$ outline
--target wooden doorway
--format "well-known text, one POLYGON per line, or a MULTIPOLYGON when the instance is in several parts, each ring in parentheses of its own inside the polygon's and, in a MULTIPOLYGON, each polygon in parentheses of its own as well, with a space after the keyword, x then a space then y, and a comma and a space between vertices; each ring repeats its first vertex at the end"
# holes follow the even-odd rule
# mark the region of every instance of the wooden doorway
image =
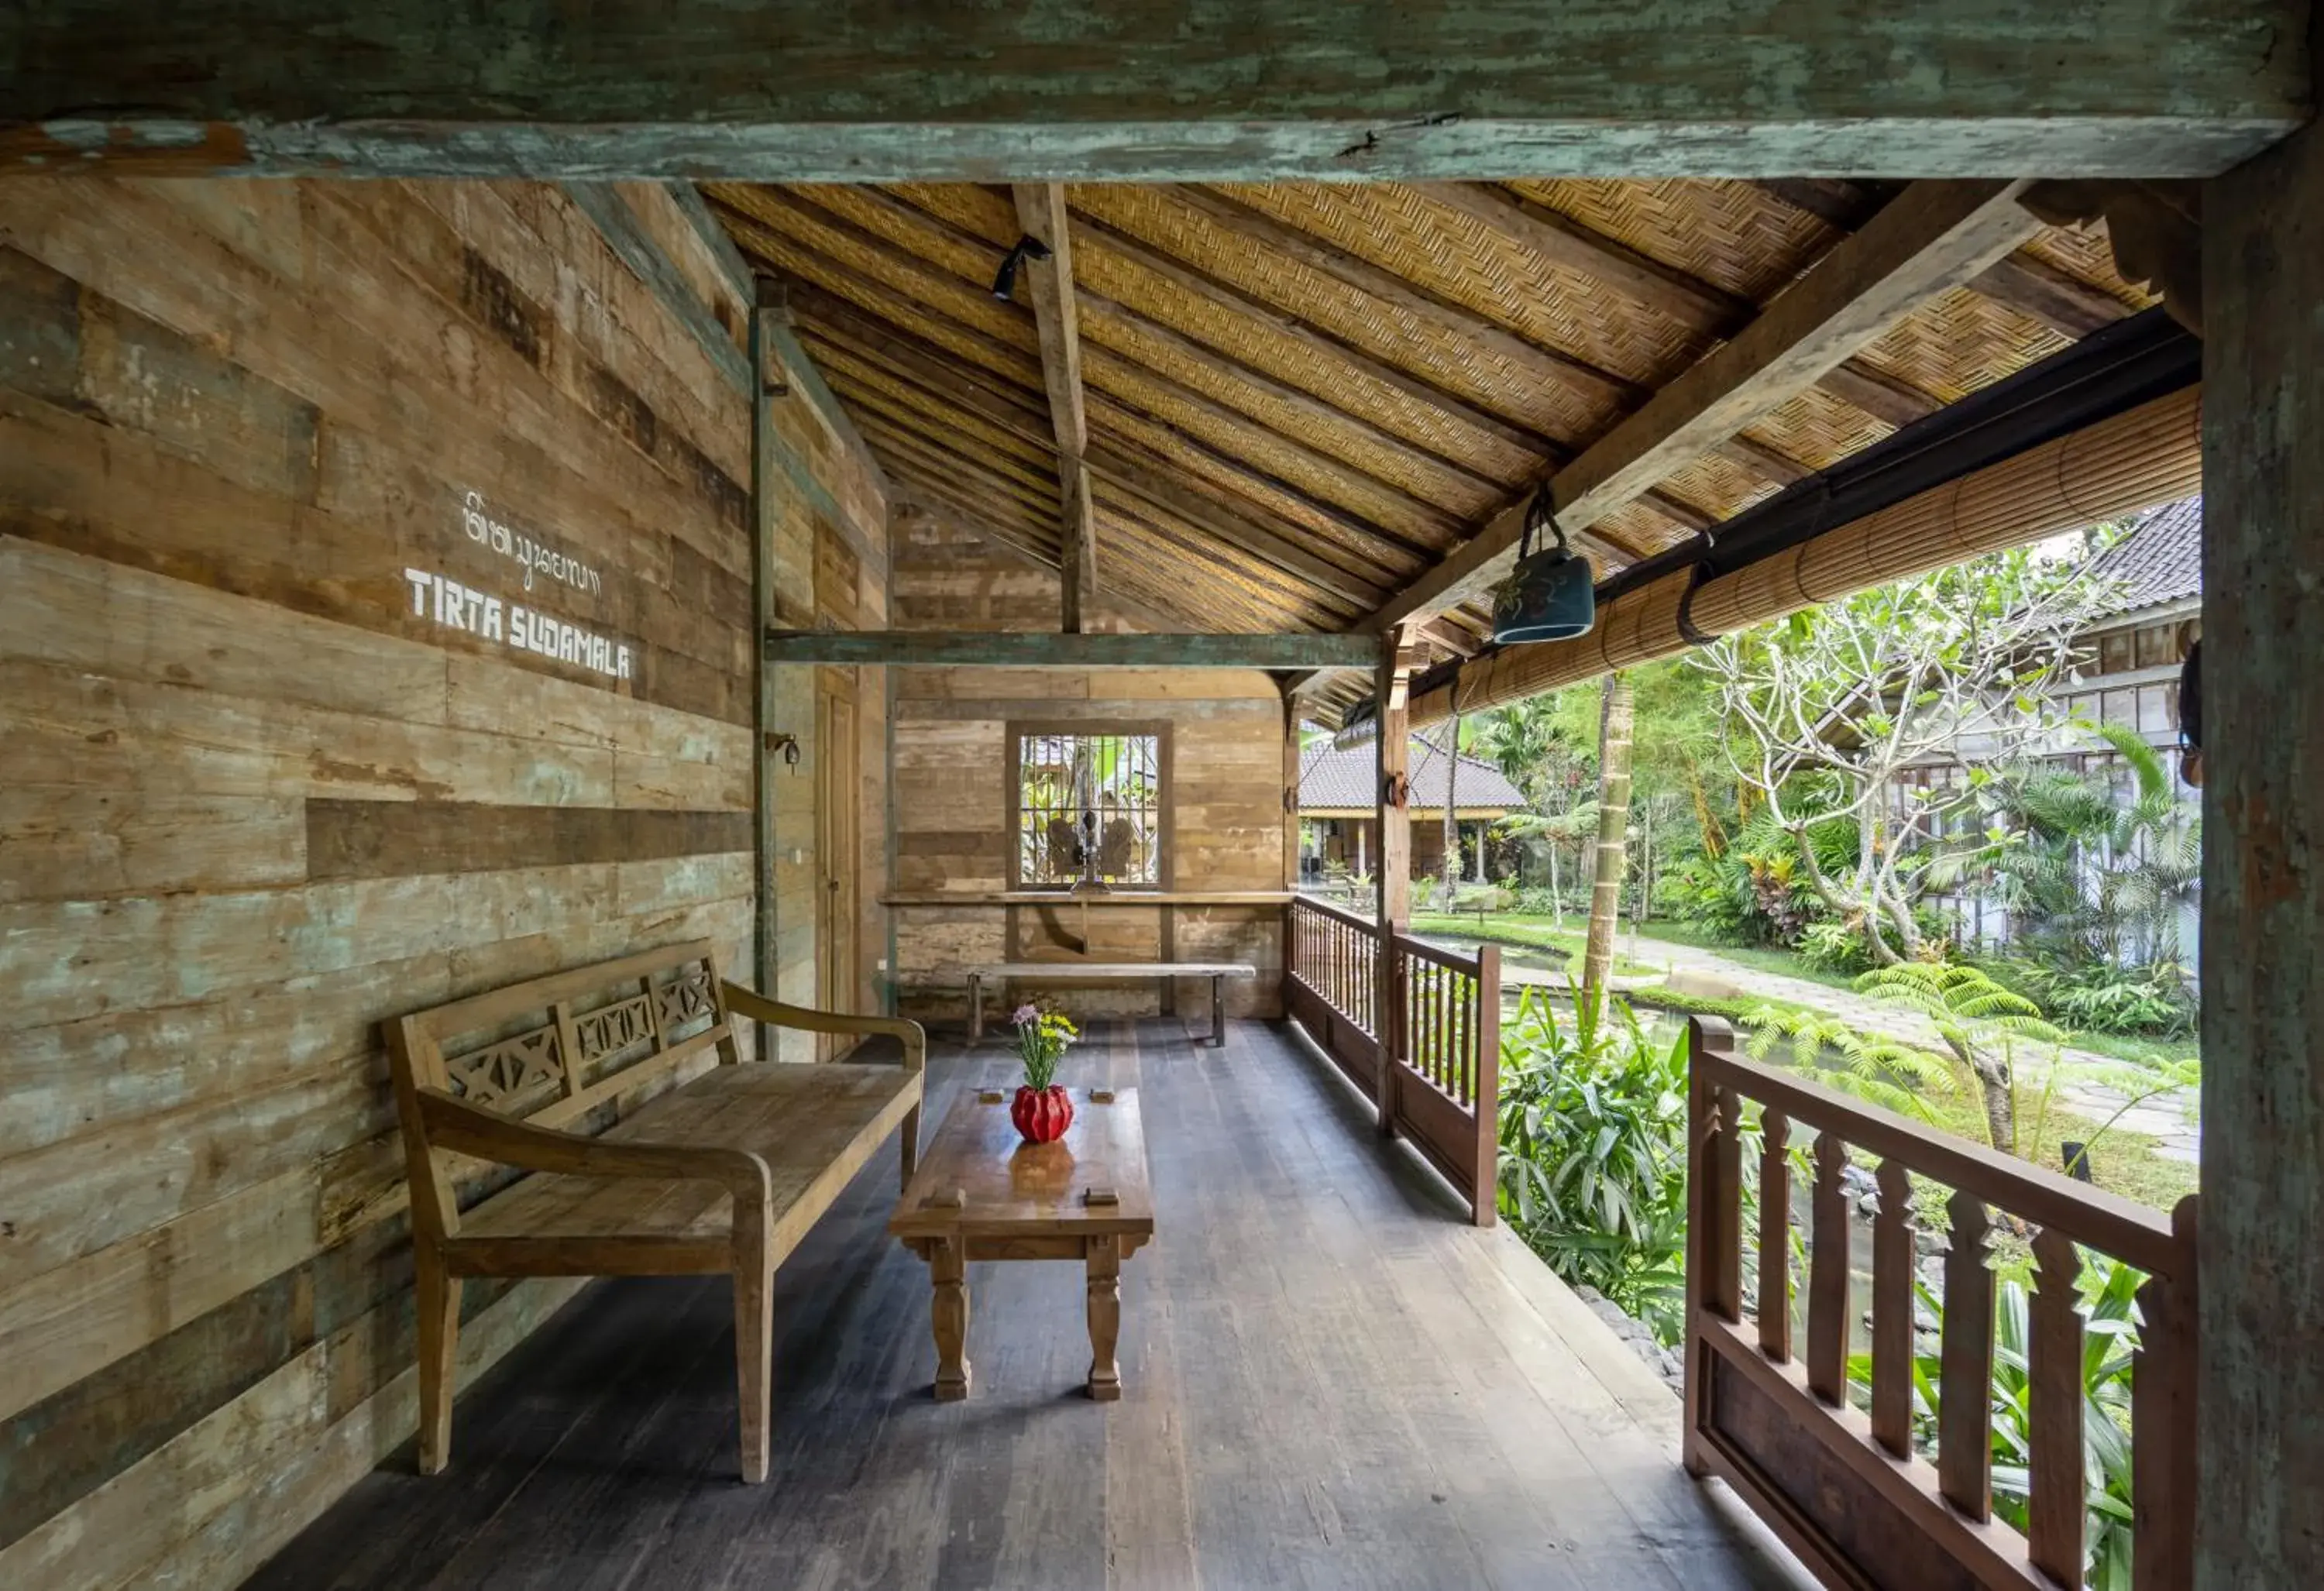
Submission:
MULTIPOLYGON (((860 996, 861 820, 862 787, 854 670, 825 667, 817 669, 817 745, 820 782, 816 794, 817 906, 816 926, 818 1005, 825 1010, 845 1013, 858 1010, 860 996)), ((841 1035, 817 1035, 817 1060, 833 1060, 853 1043, 841 1035)))

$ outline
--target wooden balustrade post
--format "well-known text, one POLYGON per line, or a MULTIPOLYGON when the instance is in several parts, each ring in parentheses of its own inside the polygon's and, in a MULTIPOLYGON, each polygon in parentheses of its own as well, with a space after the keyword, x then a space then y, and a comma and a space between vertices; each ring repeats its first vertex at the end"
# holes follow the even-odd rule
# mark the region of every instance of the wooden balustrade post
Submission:
POLYGON ((1950 1247, 1946 1259, 1939 1397, 1939 1485, 1941 1494, 1971 1521, 1982 1523, 1990 1519, 1991 1411, 1995 1312, 1994 1286, 1985 1251, 1990 1219, 1984 1203, 1966 1191, 1959 1191, 1948 1201, 1950 1247))
POLYGON ((2081 1581, 2085 1548, 2085 1441, 2082 1420, 2084 1326, 2079 1309, 2081 1259, 2072 1237, 2054 1227, 2044 1227, 2032 1244, 2037 1265, 2030 1310, 2027 1401, 2028 1454, 2028 1550, 2032 1564, 2061 1585, 2079 1586, 2081 1581))
POLYGON ((1470 1100, 1476 1117, 1476 1191, 1471 1216, 1478 1226, 1490 1226, 1495 1219, 1498 1186, 1498 1089, 1499 1050, 1501 951, 1498 945, 1483 944, 1479 948, 1472 1032, 1474 1049, 1470 1100))
POLYGON ((1815 1143, 1816 1171, 1812 1210, 1806 1367, 1809 1389, 1828 1404, 1840 1407, 1847 1402, 1846 1365, 1849 1330, 1850 1233, 1842 1173, 1847 1159, 1845 1145, 1836 1135, 1825 1131, 1815 1143))
POLYGON ((1764 1108, 1761 1119, 1763 1144, 1759 1173, 1757 1327, 1760 1349, 1775 1363, 1788 1364, 1792 1356, 1792 1314, 1791 1301, 1789 1116, 1778 1108, 1764 1108))
POLYGON ((1702 1320, 1709 1293, 1709 1253, 1711 1247, 1712 1202, 1711 1184, 1711 1086, 1704 1060, 1711 1020, 1696 1016, 1689 1024, 1687 1228, 1683 1295, 1684 1320, 1683 1402, 1682 1462, 1689 1474, 1702 1479, 1710 1473, 1702 1430, 1712 1351, 1702 1339, 1702 1320))
POLYGON ((1879 1203, 1873 1241, 1872 1383, 1870 1421, 1875 1439, 1895 1458, 1908 1458, 1913 1455, 1911 1410, 1914 1332, 1915 1213, 1907 1169, 1900 1158, 1885 1157, 1877 1172, 1879 1203))
POLYGON ((2200 1333, 2197 1281, 2198 1195, 2183 1197, 2173 1211, 2175 1259, 2171 1271, 2153 1273, 2136 1295, 2141 1324, 2133 1369, 2132 1417, 2134 1494, 2133 1583, 2139 1587, 2192 1585, 2199 1469, 2197 1387, 2200 1333))

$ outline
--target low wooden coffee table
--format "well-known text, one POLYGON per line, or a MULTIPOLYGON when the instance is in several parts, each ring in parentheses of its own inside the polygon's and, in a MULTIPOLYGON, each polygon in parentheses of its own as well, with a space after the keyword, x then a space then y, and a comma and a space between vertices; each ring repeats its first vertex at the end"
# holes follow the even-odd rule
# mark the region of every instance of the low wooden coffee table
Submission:
POLYGON ((1075 1117, 1063 1139, 1040 1146, 1023 1144, 1010 1118, 1010 1090, 965 1093, 946 1114, 890 1219, 890 1230, 928 1263, 934 1288, 932 1319, 938 1359, 934 1395, 944 1402, 966 1398, 971 1382, 964 1345, 970 1312, 964 1265, 981 1260, 1081 1260, 1086 1266, 1087 1319, 1093 1356, 1086 1391, 1094 1401, 1113 1401, 1121 1395, 1115 1348, 1120 1326, 1120 1264, 1152 1237, 1155 1228, 1138 1090, 1126 1087, 1114 1091, 1072 1090, 1075 1117))

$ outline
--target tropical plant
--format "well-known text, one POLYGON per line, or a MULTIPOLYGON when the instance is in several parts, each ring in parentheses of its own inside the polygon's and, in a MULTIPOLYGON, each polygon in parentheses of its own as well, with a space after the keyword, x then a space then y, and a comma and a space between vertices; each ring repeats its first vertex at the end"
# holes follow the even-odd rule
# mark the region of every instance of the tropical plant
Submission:
MULTIPOLYGON (((2047 1020, 2036 1002, 2002 985, 1978 968, 1960 963, 1909 961, 1878 969, 1856 979, 1858 989, 1915 1009, 1927 1018, 1955 1058, 1975 1080, 1981 1092, 1991 1146, 2006 1154, 2025 1154, 2039 1136, 2021 1142, 2016 1118, 2016 1049, 2024 1042, 2052 1045, 2053 1058, 2065 1035, 2047 1020)), ((2058 1068, 2050 1068, 2052 1083, 2058 1068)))
POLYGON ((2200 824, 2190 805, 2182 802, 2165 760, 2129 726, 2111 723, 2098 729, 2130 777, 2126 793, 2103 774, 2019 766, 1973 783, 1990 823, 1988 843, 1969 857, 1997 901, 2025 924, 2024 936, 2044 962, 2062 970, 2098 964, 2119 966, 2177 961, 2180 917, 2196 898, 2200 878, 2200 824))
POLYGON ((2193 1033, 2197 1012, 2188 970, 2175 961, 2162 961, 2128 968, 2106 961, 2090 961, 2057 968, 2038 962, 2016 962, 2008 971, 2068 1026, 2087 1032, 2179 1037, 2193 1033))
POLYGON ((1793 1065, 1817 1072, 1819 1081, 1934 1127, 1944 1125, 1936 1103, 1958 1097, 1964 1087, 1958 1061, 1879 1034, 1865 1034, 1840 1019, 1817 1011, 1762 1005, 1745 1010, 1736 1020, 1745 1031, 1745 1050, 1753 1059, 1765 1060, 1780 1047, 1787 1049, 1793 1065))
POLYGON ((1569 1283, 1593 1287, 1648 1326, 1667 1344, 1683 1332, 1683 1259, 1686 1210, 1687 1053, 1684 1034, 1668 1046, 1653 1041, 1626 1002, 1612 1000, 1602 1015, 1581 998, 1564 1018, 1540 989, 1528 985, 1503 1030, 1499 1116, 1499 1209, 1549 1265, 1569 1283))
POLYGON ((1858 926, 1872 961, 1884 965, 1919 952, 1923 933, 1913 912, 1938 819, 1963 796, 1900 786, 1900 773, 1972 730, 2009 759, 2048 734, 2054 724, 2042 686, 2072 660, 2074 639, 2106 593, 2082 572, 2016 549, 1868 590, 1723 639, 1692 657, 1716 684, 1726 731, 1719 737, 1736 774, 1795 848, 1803 879, 1829 914, 1858 926), (1830 868, 1809 838, 1815 826, 1838 818, 1852 821, 1858 845, 1843 869, 1830 868))
MULTIPOLYGON (((2089 1591, 2131 1591, 2133 1504, 2130 1430, 2133 1359, 2137 1345, 2136 1291, 2146 1280, 2143 1273, 2108 1257, 2088 1253, 2080 1281, 2085 1341, 2081 1375, 2087 1524, 2084 1580, 2089 1591)), ((1992 1493, 1996 1514, 2021 1531, 2028 1526, 2030 1294, 2021 1274, 1998 1281, 1991 1404, 1992 1493)), ((1933 1456, 1941 1358, 1931 1352, 1915 1354, 1913 1375, 1913 1415, 1916 1446, 1933 1456)), ((1862 1397, 1870 1395, 1870 1356, 1859 1353, 1849 1357, 1849 1377, 1862 1397)), ((1915 1283, 1921 1310, 1941 1329, 1944 1302, 1933 1290, 1915 1283)))

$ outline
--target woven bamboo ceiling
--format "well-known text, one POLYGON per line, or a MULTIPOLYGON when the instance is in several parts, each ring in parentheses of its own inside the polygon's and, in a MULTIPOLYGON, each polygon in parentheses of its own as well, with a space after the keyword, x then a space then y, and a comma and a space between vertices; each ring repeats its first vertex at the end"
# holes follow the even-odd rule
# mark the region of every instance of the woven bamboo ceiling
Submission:
MULTIPOLYGON (((1725 339, 1886 203, 1894 188, 1842 181, 1553 181, 1478 184, 1073 185, 1066 189, 1101 600, 1161 627, 1217 631, 1350 629, 1725 339)), ((995 299, 994 272, 1023 228, 1007 188, 949 184, 885 187, 715 185, 705 190, 749 259, 785 282, 798 337, 894 481, 918 503, 967 529, 1055 565, 1061 543, 1057 452, 1030 293, 995 299)), ((2047 229, 1966 286, 1938 291, 1840 367, 1593 526, 1583 542, 1601 575, 1722 521, 1771 493, 2153 301, 2116 274, 2103 229, 2047 229)), ((1459 655, 1480 648, 1487 620, 1473 602, 1436 616, 1422 632, 1433 648, 1459 655)))

